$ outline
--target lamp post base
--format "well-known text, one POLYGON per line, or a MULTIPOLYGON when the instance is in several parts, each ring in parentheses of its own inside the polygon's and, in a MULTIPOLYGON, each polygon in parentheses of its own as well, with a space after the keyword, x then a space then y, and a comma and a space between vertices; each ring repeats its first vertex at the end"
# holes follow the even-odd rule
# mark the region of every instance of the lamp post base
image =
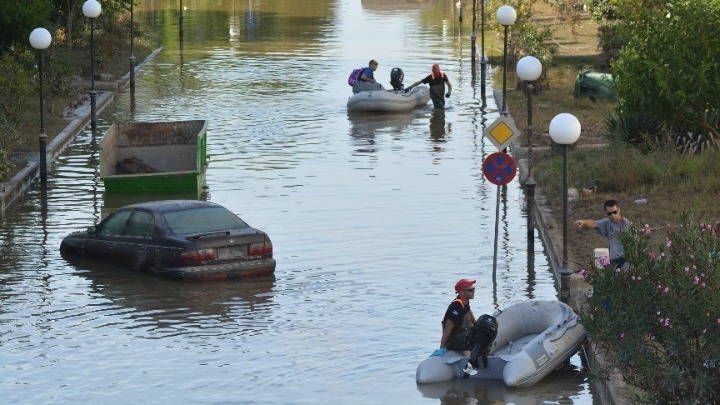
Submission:
POLYGON ((130 90, 133 95, 135 91, 135 72, 136 60, 135 56, 131 54, 129 58, 130 62, 130 90))
POLYGON ((39 155, 40 163, 40 174, 41 182, 45 183, 47 179, 47 154, 46 141, 47 137, 45 133, 41 133, 39 136, 39 141, 40 157, 39 155))
POLYGON ((96 104, 96 102, 97 93, 94 89, 90 91, 91 105, 91 127, 93 132, 95 132, 97 128, 96 104))
POLYGON ((526 190, 527 206, 527 236, 529 241, 534 241, 534 207, 535 191, 536 185, 533 179, 528 179, 525 185, 526 190))
POLYGON ((560 272, 560 298, 563 303, 569 304, 570 286, 569 287, 570 282, 570 278, 571 274, 567 267, 563 267, 560 272))

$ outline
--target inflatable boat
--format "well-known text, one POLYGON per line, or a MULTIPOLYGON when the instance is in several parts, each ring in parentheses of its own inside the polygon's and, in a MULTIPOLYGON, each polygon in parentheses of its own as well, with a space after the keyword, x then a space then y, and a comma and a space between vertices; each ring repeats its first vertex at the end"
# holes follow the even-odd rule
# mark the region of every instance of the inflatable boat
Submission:
POLYGON ((512 305, 494 315, 497 321, 497 334, 489 349, 486 363, 468 372, 469 352, 447 351, 444 356, 430 357, 420 363, 416 372, 416 381, 421 384, 445 381, 455 378, 488 379, 502 380, 508 387, 526 387, 531 386, 539 381, 576 353, 585 338, 586 334, 577 314, 568 306, 560 301, 550 300, 531 300, 512 305))
POLYGON ((404 90, 393 90, 365 91, 355 94, 348 99, 347 106, 348 112, 397 112, 408 111, 420 106, 427 104, 430 99, 429 87, 425 86, 419 86, 411 89, 406 94, 404 90))

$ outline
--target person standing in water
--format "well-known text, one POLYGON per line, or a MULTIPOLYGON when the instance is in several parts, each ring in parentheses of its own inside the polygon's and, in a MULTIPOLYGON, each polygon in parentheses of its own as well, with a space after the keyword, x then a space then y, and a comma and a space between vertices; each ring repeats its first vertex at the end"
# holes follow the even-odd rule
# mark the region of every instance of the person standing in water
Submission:
POLYGON ((405 91, 406 92, 415 87, 421 84, 429 84, 430 88, 430 93, 431 99, 436 109, 445 109, 445 99, 450 97, 452 90, 451 84, 446 74, 441 71, 438 64, 433 64, 431 74, 407 87, 405 91), (447 87, 447 93, 446 90, 446 85, 447 87))

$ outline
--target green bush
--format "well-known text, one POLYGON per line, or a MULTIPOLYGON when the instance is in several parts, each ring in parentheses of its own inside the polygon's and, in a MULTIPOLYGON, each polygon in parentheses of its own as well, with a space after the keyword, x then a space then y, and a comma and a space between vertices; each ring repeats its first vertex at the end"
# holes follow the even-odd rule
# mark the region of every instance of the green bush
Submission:
POLYGON ((19 136, 14 126, 9 123, 1 114, 0 116, 0 179, 5 178, 9 174, 11 167, 10 160, 9 162, 10 155, 13 149, 18 142, 19 136))
POLYGON ((17 123, 26 107, 22 100, 31 93, 31 80, 32 76, 37 74, 32 55, 29 51, 17 50, 0 54, 0 92, 3 96, 0 99, 0 116, 11 123, 17 123))
MULTIPOLYGON (((705 224, 698 213, 682 214, 680 225, 667 230, 665 243, 655 246, 651 245, 651 230, 647 227, 634 226, 620 237, 627 259, 631 265, 628 271, 609 268, 607 260, 591 264, 592 271, 579 271, 593 287, 593 293, 588 299, 589 309, 580 315, 588 333, 608 358, 607 368, 618 368, 627 382, 642 392, 637 401, 651 403, 704 404, 720 402, 720 244, 711 224, 705 224)), ((602 375, 608 370, 598 370, 598 375, 602 375)))
POLYGON ((671 135, 673 141, 679 146, 690 144, 690 148, 685 148, 684 153, 696 153, 719 143, 720 133, 717 119, 720 103, 720 95, 715 88, 720 79, 720 64, 717 59, 720 52, 720 36, 716 35, 720 20, 720 2, 701 0, 668 0, 647 8, 635 9, 632 14, 624 14, 625 34, 630 33, 628 42, 621 51, 616 61, 612 64, 619 101, 617 112, 625 120, 634 124, 647 125, 646 129, 638 128, 626 132, 628 143, 653 142, 657 134, 658 125, 671 135), (678 138, 688 137, 689 131, 691 140, 678 138))

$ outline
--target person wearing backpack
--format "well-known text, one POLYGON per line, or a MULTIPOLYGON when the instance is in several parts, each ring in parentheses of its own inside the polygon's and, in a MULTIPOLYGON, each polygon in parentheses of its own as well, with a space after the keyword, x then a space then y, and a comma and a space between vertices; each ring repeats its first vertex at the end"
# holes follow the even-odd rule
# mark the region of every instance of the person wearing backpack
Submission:
POLYGON ((445 98, 450 98, 452 87, 447 76, 440 69, 439 64, 432 64, 432 73, 426 77, 414 83, 405 89, 406 94, 411 89, 421 84, 430 84, 430 96, 436 109, 444 109, 445 105, 445 98), (446 90, 446 85, 447 87, 447 93, 446 90))
POLYGON ((373 59, 369 63, 367 67, 363 69, 360 75, 359 79, 353 86, 353 93, 356 94, 363 91, 373 91, 384 90, 384 87, 375 80, 374 76, 374 72, 378 66, 378 62, 373 59))

